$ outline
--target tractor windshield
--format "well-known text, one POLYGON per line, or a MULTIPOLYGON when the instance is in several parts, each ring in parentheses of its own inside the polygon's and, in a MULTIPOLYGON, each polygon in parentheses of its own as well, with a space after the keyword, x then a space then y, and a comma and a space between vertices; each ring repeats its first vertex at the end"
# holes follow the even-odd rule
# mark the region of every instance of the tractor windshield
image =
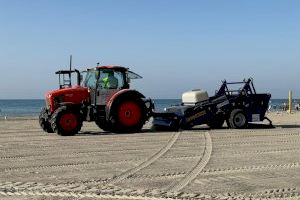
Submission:
POLYGON ((124 73, 121 71, 114 70, 108 69, 101 69, 100 71, 100 75, 98 88, 107 89, 116 89, 123 88, 124 86, 124 73))
POLYGON ((83 86, 90 88, 91 88, 95 89, 96 87, 97 79, 98 75, 98 71, 96 70, 88 70, 86 76, 84 83, 83 81, 83 86))
POLYGON ((99 70, 95 69, 91 69, 87 71, 86 77, 84 83, 83 81, 83 86, 86 87, 93 89, 97 89, 95 88, 102 89, 115 89, 124 88, 126 84, 125 83, 125 76, 124 72, 116 70, 108 69, 103 69, 99 70), (100 76, 99 74, 100 72, 100 76), (99 81, 98 79, 99 77, 99 81))

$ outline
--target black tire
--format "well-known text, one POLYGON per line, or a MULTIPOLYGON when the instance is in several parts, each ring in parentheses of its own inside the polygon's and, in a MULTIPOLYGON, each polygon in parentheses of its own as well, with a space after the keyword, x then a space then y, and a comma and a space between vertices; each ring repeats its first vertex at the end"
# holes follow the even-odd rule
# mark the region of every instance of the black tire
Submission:
POLYGON ((241 129, 246 128, 248 125, 248 121, 246 116, 243 110, 241 109, 235 109, 231 111, 228 121, 228 126, 229 124, 230 128, 241 129))
POLYGON ((95 121, 96 125, 101 129, 105 131, 109 132, 113 129, 112 128, 111 124, 103 119, 101 119, 103 120, 99 119, 95 121))
POLYGON ((54 133, 53 128, 52 130, 51 123, 49 121, 47 111, 48 110, 44 107, 41 111, 39 117, 39 123, 41 127, 45 132, 50 133, 54 133))
POLYGON ((65 136, 71 136, 77 134, 80 130, 82 126, 82 119, 80 113, 78 109, 71 107, 63 106, 59 108, 53 113, 51 120, 51 126, 54 132, 55 132, 60 135, 65 136))
POLYGON ((208 123, 206 124, 208 125, 210 129, 218 129, 222 128, 225 120, 223 116, 219 115, 217 115, 208 123))
POLYGON ((141 99, 135 98, 132 99, 128 97, 123 97, 125 98, 118 99, 118 100, 112 109, 110 115, 111 130, 114 132, 121 133, 127 133, 140 132, 146 120, 146 107, 144 103, 141 99))

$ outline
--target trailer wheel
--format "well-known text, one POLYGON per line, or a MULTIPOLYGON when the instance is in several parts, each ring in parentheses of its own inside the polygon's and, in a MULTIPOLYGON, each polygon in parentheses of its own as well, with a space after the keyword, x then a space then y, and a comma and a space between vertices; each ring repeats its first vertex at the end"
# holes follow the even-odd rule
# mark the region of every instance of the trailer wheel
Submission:
POLYGON ((120 132, 118 133, 125 132, 123 133, 130 132, 139 132, 142 128, 145 122, 145 106, 142 100, 137 98, 133 99, 125 98, 127 99, 120 99, 118 103, 115 106, 111 115, 110 119, 112 126, 112 130, 115 132, 120 132))
POLYGON ((54 132, 51 126, 51 124, 48 119, 47 112, 46 108, 44 107, 41 111, 39 117, 39 123, 41 127, 44 131, 48 133, 52 133, 54 132))
POLYGON ((242 109, 234 109, 230 114, 229 121, 228 119, 229 125, 232 129, 233 128, 239 129, 246 128, 248 124, 248 122, 245 114, 242 109))
POLYGON ((60 135, 65 136, 71 136, 77 134, 80 130, 82 126, 82 120, 80 116, 80 113, 74 108, 64 106, 59 108, 58 108, 54 113, 51 119, 51 123, 52 129, 60 135))

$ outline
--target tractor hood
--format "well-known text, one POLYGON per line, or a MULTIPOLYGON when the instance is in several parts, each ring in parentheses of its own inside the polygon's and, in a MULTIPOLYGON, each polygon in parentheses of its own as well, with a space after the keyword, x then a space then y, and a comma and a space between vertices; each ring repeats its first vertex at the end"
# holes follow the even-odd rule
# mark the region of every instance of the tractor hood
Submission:
POLYGON ((88 88, 79 86, 75 86, 75 87, 59 89, 51 91, 46 94, 46 104, 48 109, 52 112, 54 112, 59 105, 62 104, 66 103, 70 104, 81 104, 82 102, 89 101, 89 95, 88 88))

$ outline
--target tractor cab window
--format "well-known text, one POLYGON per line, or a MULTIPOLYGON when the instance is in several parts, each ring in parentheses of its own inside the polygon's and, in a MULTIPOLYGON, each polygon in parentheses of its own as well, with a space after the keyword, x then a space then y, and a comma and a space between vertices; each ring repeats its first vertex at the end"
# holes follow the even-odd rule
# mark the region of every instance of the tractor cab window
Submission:
POLYGON ((99 82, 98 81, 99 87, 97 88, 104 89, 119 89, 124 87, 124 74, 123 72, 109 69, 104 69, 100 71, 100 75, 99 82))
POLYGON ((86 75, 86 78, 84 82, 84 86, 90 88, 95 89, 96 87, 96 85, 98 73, 96 70, 89 70, 86 75))

